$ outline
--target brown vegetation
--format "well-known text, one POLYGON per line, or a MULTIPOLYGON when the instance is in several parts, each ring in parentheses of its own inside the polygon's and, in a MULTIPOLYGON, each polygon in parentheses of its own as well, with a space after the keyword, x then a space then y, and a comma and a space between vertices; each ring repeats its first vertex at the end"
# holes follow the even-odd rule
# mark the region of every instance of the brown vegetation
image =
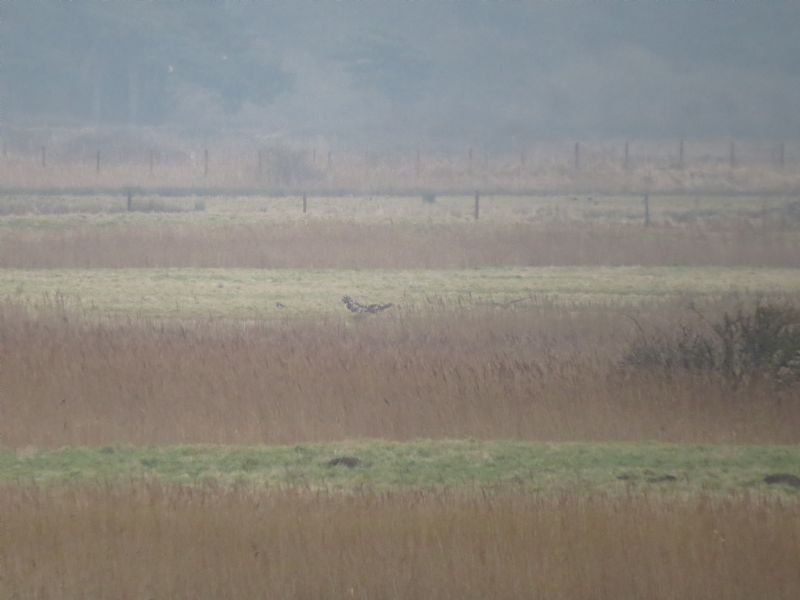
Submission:
POLYGON ((632 495, 625 497, 542 497, 520 492, 462 493, 339 494, 223 488, 210 484, 187 487, 168 486, 154 481, 136 481, 129 484, 87 484, 48 488, 22 485, 0 488, 0 595, 5 598, 131 598, 442 598, 519 598, 616 600, 622 598, 674 599, 703 598, 793 600, 800 596, 800 504, 793 500, 775 501, 746 495, 714 500, 700 496, 688 499, 632 495))
POLYGON ((746 223, 722 227, 669 226, 644 228, 639 225, 577 223, 523 224, 480 223, 476 224, 384 224, 313 221, 275 224, 231 225, 186 224, 158 225, 74 226, 66 230, 38 229, 4 230, 0 236, 0 268, 192 267, 313 268, 468 268, 486 266, 660 265, 800 267, 797 231, 772 228, 767 232, 746 223))
POLYGON ((346 190, 353 193, 444 192, 483 190, 581 192, 745 192, 794 193, 800 186, 794 158, 782 166, 775 158, 776 145, 751 142, 738 144, 736 165, 730 165, 727 140, 693 140, 687 143, 693 151, 681 166, 676 143, 636 141, 626 168, 623 155, 624 141, 581 143, 579 165, 575 165, 574 142, 542 142, 516 151, 486 152, 479 149, 447 152, 419 151, 376 151, 340 150, 282 147, 263 148, 245 139, 210 140, 207 148, 198 140, 160 139, 157 149, 143 139, 120 148, 101 140, 89 148, 84 140, 77 149, 64 131, 61 139, 41 140, 46 146, 43 164, 41 145, 19 149, 0 160, 0 180, 5 188, 56 189, 132 186, 231 190, 238 189, 307 192, 346 190), (97 150, 101 151, 100 170, 97 164, 97 150))
MULTIPOLYGON (((102 316, 77 309, 0 302, 0 446, 17 448, 131 444, 273 444, 372 438, 397 440, 462 438, 558 441, 642 441, 758 443, 800 443, 798 391, 773 378, 726 377, 715 353, 697 369, 678 368, 687 344, 705 339, 678 329, 686 310, 673 301, 652 301, 644 307, 536 305, 530 299, 485 305, 397 307, 382 314, 307 319, 283 314, 270 321, 183 320, 167 321, 102 316)), ((298 487, 267 490, 208 482, 183 487, 153 480, 38 485, 21 482, 0 485, 0 598, 405 598, 790 599, 800 598, 800 503, 753 496, 690 495, 539 496, 514 489, 345 494, 298 487)), ((624 169, 618 148, 582 148, 580 168, 570 165, 572 147, 527 149, 526 156, 450 156, 377 156, 278 149, 259 158, 257 147, 212 146, 207 170, 202 149, 176 148, 174 152, 120 156, 104 147, 101 163, 51 143, 43 166, 37 148, 2 158, 0 178, 3 188, 90 188, 132 186, 310 192, 351 190, 364 196, 343 214, 338 199, 313 200, 306 216, 295 196, 277 208, 275 198, 216 200, 216 211, 193 197, 166 199, 137 194, 128 208, 125 194, 71 198, 7 196, 1 208, 0 268, 196 267, 449 269, 486 266, 655 265, 799 267, 797 204, 792 197, 720 203, 653 201, 652 226, 642 227, 641 195, 632 202, 570 198, 552 203, 484 203, 480 221, 472 222, 470 197, 433 200, 436 194, 483 190, 585 192, 738 192, 792 193, 800 187, 797 171, 744 153, 739 167, 709 156, 677 166, 668 151, 656 159, 644 149, 624 169), (369 194, 397 192, 427 196, 382 203, 363 202, 369 194)), ((324 462, 333 468, 358 468, 358 457, 346 455, 324 462)), ((770 473, 764 483, 794 486, 796 474, 770 473)), ((702 317, 715 324, 725 306, 704 307, 702 317)), ((672 481, 675 476, 654 474, 649 483, 672 481)))
MULTIPOLYGON (((797 443, 800 439, 800 403, 796 402, 796 389, 779 390, 759 383, 734 389, 714 373, 671 373, 621 370, 621 358, 637 334, 635 326, 619 308, 599 306, 577 310, 554 306, 462 310, 400 311, 385 314, 299 321, 244 323, 204 321, 180 324, 118 319, 90 322, 59 310, 36 310, 7 304, 0 311, 0 439, 5 446, 56 446, 76 444, 287 443, 365 438, 451 438, 563 440, 636 440, 797 443)), ((637 311, 637 322, 669 329, 679 318, 678 306, 661 305, 637 311)))

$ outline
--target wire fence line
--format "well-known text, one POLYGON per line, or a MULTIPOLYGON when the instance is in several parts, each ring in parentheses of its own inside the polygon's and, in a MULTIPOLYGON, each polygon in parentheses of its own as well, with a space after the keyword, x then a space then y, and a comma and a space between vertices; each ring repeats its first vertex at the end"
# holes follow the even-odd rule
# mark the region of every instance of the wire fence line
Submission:
POLYGON ((110 138, 103 141, 62 138, 35 146, 33 140, 4 140, 0 169, 0 189, 76 190, 133 187, 155 189, 227 190, 280 193, 301 192, 322 193, 474 193, 582 192, 609 193, 793 193, 800 189, 796 143, 776 142, 680 139, 676 143, 632 141, 544 142, 509 151, 490 150, 467 146, 460 152, 420 148, 409 150, 335 150, 326 145, 257 144, 251 140, 222 139, 193 145, 183 141, 157 146, 110 138))

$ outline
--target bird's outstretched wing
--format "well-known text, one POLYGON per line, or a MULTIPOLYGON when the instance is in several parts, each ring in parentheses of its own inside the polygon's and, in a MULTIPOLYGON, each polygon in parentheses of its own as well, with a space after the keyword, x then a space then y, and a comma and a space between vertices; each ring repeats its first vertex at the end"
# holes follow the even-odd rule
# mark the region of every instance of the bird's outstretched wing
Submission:
POLYGON ((375 304, 365 305, 358 302, 349 296, 343 296, 342 301, 350 312, 357 313, 377 313, 387 309, 393 306, 393 303, 381 304, 375 304))
POLYGON ((371 304, 366 307, 366 311, 370 313, 377 313, 392 307, 394 305, 391 303, 387 303, 385 304, 371 304))

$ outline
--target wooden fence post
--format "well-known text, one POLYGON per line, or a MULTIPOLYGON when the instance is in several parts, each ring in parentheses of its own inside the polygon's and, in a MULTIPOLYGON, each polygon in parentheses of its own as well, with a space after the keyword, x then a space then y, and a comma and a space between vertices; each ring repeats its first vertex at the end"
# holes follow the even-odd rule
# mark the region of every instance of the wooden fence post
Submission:
POLYGON ((468 150, 468 173, 472 175, 473 169, 473 149, 470 147, 468 150))
POLYGON ((303 202, 302 206, 303 208, 303 214, 306 214, 307 212, 307 195, 304 191, 302 200, 303 202))
POLYGON ((150 148, 149 155, 149 171, 150 175, 152 175, 154 170, 154 161, 155 163, 154 150, 150 148))
POLYGON ((579 142, 575 142, 574 147, 574 169, 579 171, 580 167, 580 144, 579 142))
POLYGON ((43 144, 41 147, 41 167, 44 168, 46 167, 46 148, 43 144))
POLYGON ((681 138, 679 144, 679 148, 678 167, 681 169, 685 168, 684 167, 684 140, 685 139, 681 138))
POLYGON ((129 190, 127 193, 127 211, 130 212, 132 211, 132 200, 133 192, 129 190))
POLYGON ((208 177, 209 165, 209 153, 208 149, 204 149, 204 177, 208 177))
POLYGON ((629 166, 629 141, 626 140, 624 150, 624 169, 628 170, 629 166))
POLYGON ((415 169, 416 177, 418 178, 420 177, 421 169, 421 158, 420 151, 421 150, 417 149, 416 154, 416 162, 415 169))
POLYGON ((97 149, 96 156, 96 173, 100 175, 101 167, 101 151, 97 149))
POLYGON ((649 197, 649 193, 645 193, 644 198, 644 226, 650 226, 651 222, 650 221, 650 210, 649 197))
POLYGON ((480 195, 478 191, 475 192, 474 201, 474 219, 478 221, 480 214, 480 195))

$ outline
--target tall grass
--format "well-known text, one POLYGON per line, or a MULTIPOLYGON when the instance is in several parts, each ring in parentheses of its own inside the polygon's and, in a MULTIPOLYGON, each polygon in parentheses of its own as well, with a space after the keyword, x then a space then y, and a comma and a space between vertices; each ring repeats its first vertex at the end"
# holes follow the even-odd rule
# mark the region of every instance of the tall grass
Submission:
POLYGON ((8 228, 0 236, 0 268, 194 267, 307 268, 467 268, 491 266, 609 266, 628 265, 745 266, 800 267, 799 238, 796 231, 772 228, 767 232, 749 225, 730 227, 663 227, 646 229, 640 226, 615 224, 504 224, 498 223, 421 225, 310 221, 289 223, 219 224, 138 224, 106 226, 75 224, 65 228, 8 228))
POLYGON ((674 599, 703 598, 793 600, 800 595, 800 505, 795 501, 778 501, 743 495, 720 499, 641 496, 615 497, 544 497, 509 491, 497 493, 419 493, 342 495, 294 490, 263 492, 248 488, 223 488, 210 484, 188 487, 167 486, 150 480, 125 484, 95 484, 45 488, 23 485, 0 487, 0 594, 5 598, 101 599, 106 598, 214 598, 519 598, 616 600, 622 598, 674 599))
MULTIPOLYGON (((618 365, 637 330, 618 308, 599 306, 578 310, 567 307, 413 311, 351 319, 327 318, 305 321, 230 323, 205 320, 179 324, 123 318, 90 323, 60 309, 40 312, 5 303, 0 311, 2 366, 0 373, 0 443, 9 446, 210 443, 289 443, 365 438, 454 438, 556 440, 637 440, 794 443, 800 440, 800 407, 794 391, 755 385, 734 390, 712 374, 623 371, 618 365)), ((663 305, 638 313, 638 322, 670 328, 676 319, 676 310, 663 305)))

